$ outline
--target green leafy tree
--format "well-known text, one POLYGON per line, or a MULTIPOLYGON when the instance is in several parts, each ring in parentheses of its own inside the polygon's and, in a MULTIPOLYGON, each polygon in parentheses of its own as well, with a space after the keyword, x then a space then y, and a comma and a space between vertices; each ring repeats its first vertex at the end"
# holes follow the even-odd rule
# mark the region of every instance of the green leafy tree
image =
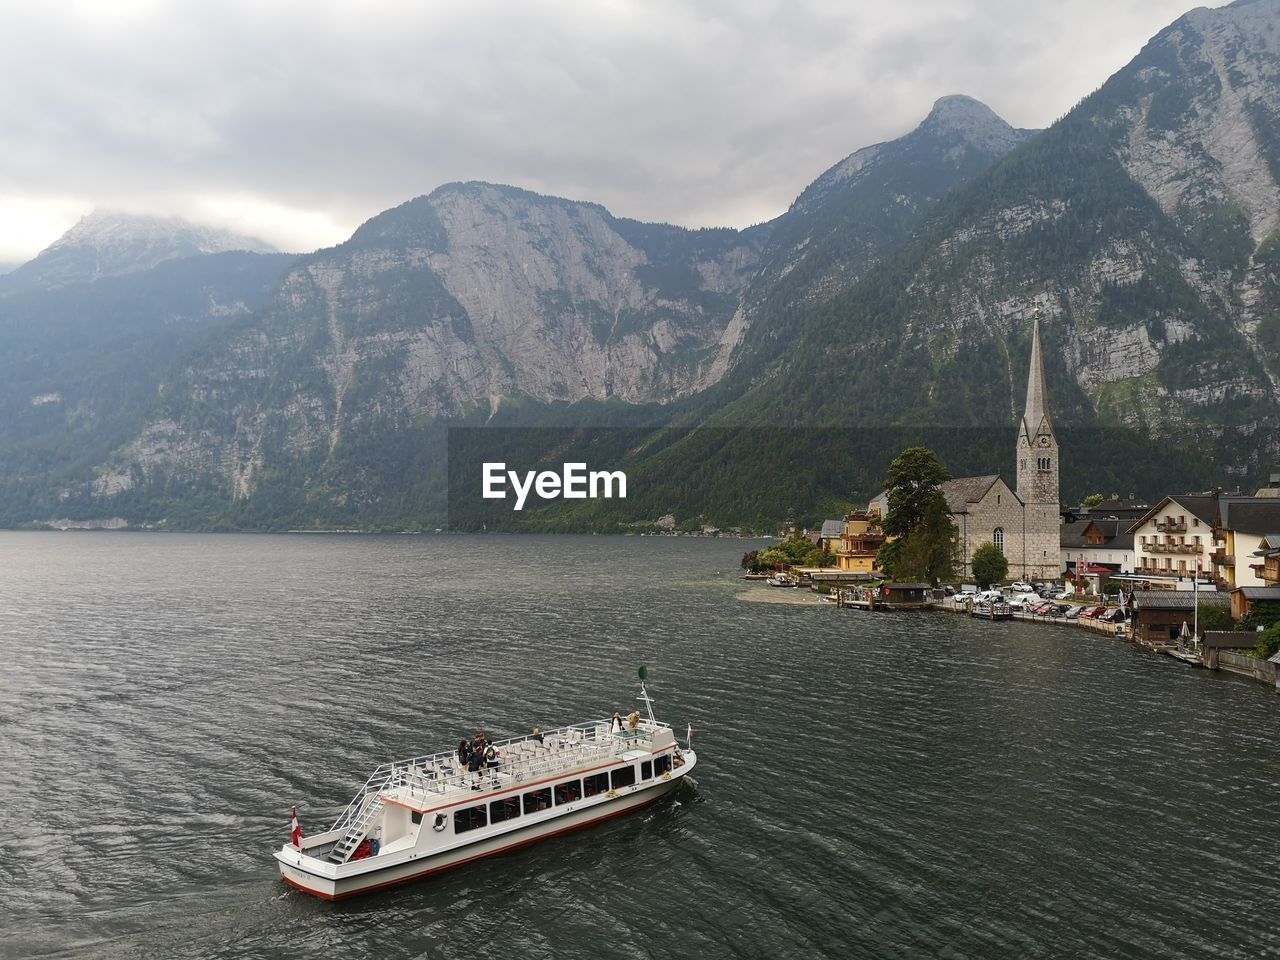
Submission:
POLYGON ((1093 507, 1102 502, 1104 498, 1101 493, 1094 493, 1085 497, 1082 502, 1082 506, 1089 508, 1093 507))
POLYGON ((1233 629, 1234 623, 1227 608, 1223 606, 1215 604, 1200 603, 1197 608, 1198 628, 1202 631, 1225 631, 1233 629))
POLYGON ((1251 610, 1237 622, 1236 630, 1255 630, 1260 627, 1268 628, 1280 623, 1280 601, 1260 601, 1254 604, 1251 610))
POLYGON ((802 535, 796 534, 757 555, 756 561, 758 570, 774 569, 779 566, 821 566, 831 561, 830 555, 824 553, 818 546, 802 535))
POLYGON ((886 479, 889 509, 881 524, 886 534, 895 538, 884 545, 877 555, 878 564, 892 580, 936 583, 954 578, 957 532, 939 486, 951 476, 928 448, 917 447, 906 450, 891 464, 886 479))
POLYGON ((904 451, 891 464, 886 475, 885 484, 888 497, 888 511, 881 524, 886 536, 902 537, 908 534, 923 521, 930 504, 942 499, 939 488, 943 482, 951 479, 951 475, 939 461, 933 451, 923 447, 913 447, 904 451))
POLYGON ((1261 634, 1259 641, 1253 652, 1257 656, 1264 659, 1271 657, 1280 649, 1280 622, 1261 634))
POLYGON ((984 589, 995 583, 1003 581, 1008 573, 1008 560, 1000 550, 991 542, 985 542, 975 550, 972 560, 972 570, 976 583, 984 589))

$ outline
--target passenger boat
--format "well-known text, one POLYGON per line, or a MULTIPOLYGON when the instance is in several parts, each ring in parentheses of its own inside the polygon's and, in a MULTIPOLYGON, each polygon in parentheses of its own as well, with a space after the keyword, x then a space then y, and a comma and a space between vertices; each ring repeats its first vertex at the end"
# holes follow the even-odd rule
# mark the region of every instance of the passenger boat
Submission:
POLYGON ((611 718, 578 723, 541 733, 493 742, 497 763, 476 771, 463 770, 453 750, 379 765, 327 832, 304 838, 295 821, 293 837, 274 854, 285 884, 330 901, 412 880, 616 817, 651 804, 673 790, 692 770, 698 760, 690 745, 691 726, 682 749, 669 725, 656 720, 642 681, 639 699, 645 703, 647 718, 633 712, 618 733, 611 718))

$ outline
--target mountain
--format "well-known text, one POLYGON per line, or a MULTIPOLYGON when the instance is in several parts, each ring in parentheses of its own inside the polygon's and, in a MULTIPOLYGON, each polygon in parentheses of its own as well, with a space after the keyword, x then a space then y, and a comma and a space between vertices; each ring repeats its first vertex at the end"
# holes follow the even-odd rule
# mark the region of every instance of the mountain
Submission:
POLYGON ((116 490, 98 467, 134 436, 154 402, 172 363, 195 350, 216 331, 252 315, 275 289, 294 257, 281 254, 223 253, 166 261, 146 271, 48 290, 28 290, 0 298, 0 517, 0 525, 13 525, 50 514, 63 494, 82 488, 90 495, 109 496, 116 490))
POLYGON ((18 268, 21 264, 13 263, 0 263, 0 276, 3 276, 18 268))
POLYGON ((267 253, 276 251, 262 241, 213 228, 195 225, 180 219, 144 216, 111 211, 96 210, 81 219, 60 238, 30 261, 11 271, 0 284, 0 295, 26 290, 48 289, 149 270, 163 261, 205 254, 235 251, 267 253))
MULTIPOLYGON (((320 515, 337 523, 393 522, 411 476, 416 490, 430 466, 417 465, 404 451, 443 461, 441 424, 521 422, 541 426, 590 417, 581 404, 601 404, 601 422, 645 423, 664 416, 649 409, 701 394, 727 371, 745 330, 762 328, 770 277, 791 276, 787 298, 818 296, 821 285, 859 275, 903 238, 937 200, 1025 137, 972 99, 944 98, 917 131, 849 158, 821 178, 776 222, 747 230, 692 230, 615 218, 602 207, 485 183, 451 184, 371 219, 345 243, 299 260, 260 314, 166 382, 163 399, 144 428, 104 469, 113 487, 144 499, 188 485, 220 484, 238 500, 239 524, 265 501, 303 525, 320 515), (212 429, 207 411, 221 411, 212 429)), ((420 489, 408 497, 415 504, 434 498, 420 489)))
POLYGON ((734 356, 743 341, 758 355, 773 356, 788 343, 793 332, 790 319, 844 290, 905 241, 937 202, 984 170, 1036 132, 1012 128, 985 105, 967 96, 952 95, 939 99, 921 125, 899 139, 862 148, 830 168, 804 190, 784 215, 775 221, 760 267, 743 298, 743 305, 723 341, 716 369, 718 379, 734 365, 744 366, 744 356, 734 356))
POLYGON ((1055 422, 1063 428, 1064 494, 1082 495, 1096 488, 1158 491, 1259 476, 1280 457, 1280 169, 1279 2, 1256 0, 1189 12, 1150 41, 1133 61, 1047 131, 1024 142, 934 208, 888 257, 828 299, 792 313, 783 349, 762 355, 743 352, 728 379, 737 391, 693 417, 681 439, 668 438, 656 456, 631 461, 656 503, 699 508, 679 491, 721 489, 714 520, 728 523, 733 503, 766 482, 788 491, 798 510, 870 494, 899 445, 926 435, 954 468, 979 473, 1011 470, 1008 436, 1020 408, 1034 304, 1041 305, 1055 422), (709 463, 739 463, 730 482, 704 475, 709 463), (818 474, 806 449, 831 468, 818 474))
POLYGON ((1259 474, 1280 456, 1280 87, 1280 0, 1241 0, 1225 8, 1194 10, 1162 31, 1125 67, 1045 132, 1015 130, 970 98, 943 97, 918 128, 900 139, 857 151, 819 177, 779 219, 749 230, 688 230, 615 218, 601 207, 484 183, 453 183, 372 218, 345 243, 296 260, 258 307, 175 352, 143 403, 112 425, 113 448, 87 457, 36 459, 11 489, 40 492, 6 515, 124 516, 185 526, 407 528, 444 522, 446 467, 481 454, 523 462, 575 458, 627 468, 633 493, 626 501, 557 507, 520 518, 548 528, 606 528, 671 512, 721 525, 813 519, 873 494, 888 462, 906 444, 928 442, 957 474, 1007 471, 1030 345, 1030 312, 1039 305, 1050 397, 1062 451, 1065 496, 1118 488, 1149 495, 1259 474))

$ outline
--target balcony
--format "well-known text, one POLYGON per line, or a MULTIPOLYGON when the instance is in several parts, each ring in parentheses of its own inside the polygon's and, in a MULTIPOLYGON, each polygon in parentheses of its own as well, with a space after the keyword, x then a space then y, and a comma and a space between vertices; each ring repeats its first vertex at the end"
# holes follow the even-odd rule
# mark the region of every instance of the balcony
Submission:
POLYGON ((1163 521, 1156 521, 1156 529, 1161 532, 1170 533, 1184 533, 1187 529, 1187 525, 1185 521, 1174 520, 1170 518, 1163 521))
POLYGON ((1222 549, 1211 555, 1211 562, 1216 566, 1220 566, 1233 567, 1235 560, 1234 556, 1227 554, 1222 549))
POLYGON ((1200 552, 1200 548, 1193 544, 1165 543, 1153 542, 1142 547, 1145 552, 1163 554, 1196 554, 1200 552))

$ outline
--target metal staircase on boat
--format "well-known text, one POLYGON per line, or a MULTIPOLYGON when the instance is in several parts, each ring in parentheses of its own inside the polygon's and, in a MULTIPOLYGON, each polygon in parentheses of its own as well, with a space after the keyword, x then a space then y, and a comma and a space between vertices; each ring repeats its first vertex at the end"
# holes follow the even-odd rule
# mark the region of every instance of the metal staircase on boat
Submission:
POLYGON ((328 857, 329 861, 336 864, 346 863, 365 837, 371 825, 384 805, 383 797, 379 794, 373 794, 365 805, 360 815, 351 825, 347 832, 330 853, 328 857))

